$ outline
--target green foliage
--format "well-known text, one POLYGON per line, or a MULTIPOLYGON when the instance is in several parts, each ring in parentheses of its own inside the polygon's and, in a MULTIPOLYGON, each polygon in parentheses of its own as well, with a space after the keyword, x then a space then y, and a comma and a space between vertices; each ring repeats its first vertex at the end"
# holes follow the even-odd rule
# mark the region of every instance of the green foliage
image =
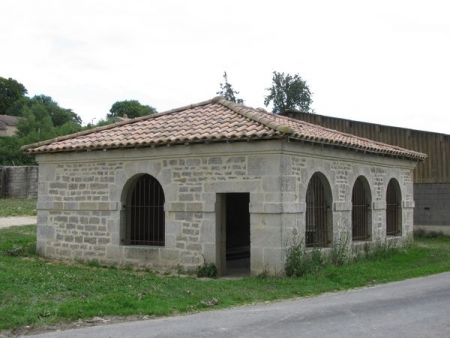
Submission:
POLYGON ((57 103, 50 97, 43 95, 39 95, 32 98, 23 97, 16 101, 10 107, 8 111, 11 115, 21 117, 17 125, 17 131, 15 136, 0 138, 0 165, 33 165, 36 163, 34 157, 23 153, 20 149, 22 146, 49 139, 59 136, 66 135, 77 132, 81 130, 81 118, 71 110, 59 107, 57 103))
POLYGON ((28 243, 25 245, 14 245, 9 249, 6 251, 6 255, 14 257, 27 257, 35 255, 36 251, 36 243, 28 243))
POLYGON ((218 271, 216 265, 213 263, 206 263, 205 261, 205 263, 197 268, 197 276, 200 277, 204 277, 215 278, 217 277, 218 271))
POLYGON ((272 79, 272 87, 265 89, 269 91, 269 93, 265 98, 264 103, 266 107, 273 101, 273 113, 277 114, 285 111, 289 109, 297 109, 304 112, 309 112, 312 101, 311 96, 312 94, 306 82, 297 73, 293 76, 286 74, 274 71, 272 79))
POLYGON ((287 251, 285 266, 285 272, 288 277, 302 277, 308 274, 317 272, 323 268, 326 264, 326 260, 322 253, 320 249, 315 247, 310 250, 307 250, 303 242, 299 242, 301 243, 296 243, 290 246, 287 251))
POLYGON ((0 199, 0 217, 23 216, 32 216, 36 215, 36 204, 37 200, 35 198, 31 199, 24 199, 8 198, 0 199))
POLYGON ((8 166, 29 165, 36 165, 36 162, 34 156, 28 155, 21 151, 21 146, 27 144, 27 138, 21 138, 14 136, 10 137, 0 137, 0 165, 8 166))
POLYGON ((150 115, 156 113, 156 109, 150 106, 141 104, 136 100, 127 100, 123 101, 119 101, 113 104, 110 110, 106 117, 108 121, 115 118, 113 117, 123 117, 125 114, 129 118, 133 118, 150 115))
POLYGON ((221 90, 215 93, 223 97, 227 100, 239 104, 244 104, 244 100, 238 98, 234 95, 238 95, 240 93, 237 91, 235 91, 230 83, 229 84, 227 78, 227 74, 225 71, 223 76, 225 84, 222 84, 221 82, 220 86, 221 90))
POLYGON ((0 289, 0 335, 7 335, 12 332, 1 331, 22 328, 20 335, 30 335, 37 332, 28 331, 43 325, 50 325, 58 323, 58 328, 63 329, 65 323, 76 321, 80 323, 97 316, 112 320, 114 316, 122 316, 133 315, 135 319, 201 311, 207 309, 209 305, 219 308, 298 297, 312 296, 327 292, 339 291, 443 272, 450 271, 450 237, 427 239, 420 239, 405 251, 400 251, 392 255, 388 259, 366 260, 337 267, 331 264, 327 265, 314 274, 309 274, 307 278, 251 277, 239 279, 198 279, 187 276, 166 276, 144 271, 120 268, 111 269, 92 263, 79 265, 73 262, 69 264, 43 259, 31 253, 26 257, 22 255, 12 256, 5 252, 22 252, 21 247, 34 247, 36 238, 36 226, 25 226, 0 229, 0 280, 4 288, 0 289))
POLYGON ((349 244, 348 235, 346 234, 341 234, 340 239, 341 237, 341 241, 333 246, 330 257, 330 260, 333 265, 337 267, 342 266, 348 263, 350 259, 350 255, 349 244))
POLYGON ((385 243, 377 242, 379 243, 373 244, 365 243, 364 247, 362 252, 356 252, 355 260, 374 260, 372 261, 382 260, 386 259, 400 252, 401 250, 400 248, 394 245, 389 242, 385 243))
POLYGON ((11 78, 5 79, 7 78, 0 77, 0 114, 9 115, 7 113, 9 109, 14 103, 16 101, 23 97, 27 92, 26 88, 22 84, 11 78))
POLYGON ((423 229, 417 229, 419 230, 414 230, 414 238, 438 238, 446 236, 440 231, 426 231, 423 229))
POLYGON ((20 104, 14 107, 20 110, 19 116, 24 117, 19 122, 17 128, 17 135, 22 138, 27 136, 30 142, 34 142, 58 136, 64 135, 68 132, 76 132, 81 130, 81 118, 71 110, 59 107, 57 103, 47 96, 39 95, 31 99, 25 98, 21 100, 20 104))

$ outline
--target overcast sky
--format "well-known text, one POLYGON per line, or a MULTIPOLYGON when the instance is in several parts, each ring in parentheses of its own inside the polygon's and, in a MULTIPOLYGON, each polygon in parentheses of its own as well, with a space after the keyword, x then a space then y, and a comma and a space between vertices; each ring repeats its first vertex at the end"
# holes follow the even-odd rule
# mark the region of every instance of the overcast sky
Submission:
POLYGON ((300 75, 308 84, 313 94, 313 107, 317 114, 450 134, 450 0, 368 1, 361 0, 221 1, 174 0, 154 1, 132 0, 0 0, 0 76, 17 80, 27 88, 29 96, 44 94, 53 98, 62 107, 71 109, 87 123, 104 118, 115 101, 135 99, 141 103, 155 107, 159 112, 210 99, 217 95, 224 71, 228 72, 228 79, 248 107, 262 107, 274 71, 300 75))

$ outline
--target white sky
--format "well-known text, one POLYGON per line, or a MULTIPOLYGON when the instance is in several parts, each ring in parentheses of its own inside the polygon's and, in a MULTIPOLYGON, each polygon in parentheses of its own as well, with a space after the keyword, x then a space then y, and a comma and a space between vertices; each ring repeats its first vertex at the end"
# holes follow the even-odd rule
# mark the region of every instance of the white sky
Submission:
POLYGON ((229 1, 165 0, 157 1, 125 0, 0 0, 0 76, 17 80, 28 89, 28 95, 44 94, 52 97, 61 107, 73 109, 86 123, 104 118, 115 101, 134 99, 154 107, 160 112, 213 98, 220 88, 223 72, 227 71, 229 81, 249 106, 261 108, 274 71, 300 75, 308 84, 313 94, 313 107, 318 114, 450 134, 450 0, 375 0, 325 0, 229 1))

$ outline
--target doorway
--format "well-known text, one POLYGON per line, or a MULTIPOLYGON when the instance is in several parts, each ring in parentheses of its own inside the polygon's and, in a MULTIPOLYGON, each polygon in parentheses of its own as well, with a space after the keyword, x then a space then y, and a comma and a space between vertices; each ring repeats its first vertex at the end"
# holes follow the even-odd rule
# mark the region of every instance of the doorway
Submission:
POLYGON ((246 276, 250 274, 250 215, 249 211, 250 193, 227 193, 225 194, 220 194, 220 205, 219 238, 220 247, 219 254, 221 264, 219 264, 219 274, 222 276, 246 276))

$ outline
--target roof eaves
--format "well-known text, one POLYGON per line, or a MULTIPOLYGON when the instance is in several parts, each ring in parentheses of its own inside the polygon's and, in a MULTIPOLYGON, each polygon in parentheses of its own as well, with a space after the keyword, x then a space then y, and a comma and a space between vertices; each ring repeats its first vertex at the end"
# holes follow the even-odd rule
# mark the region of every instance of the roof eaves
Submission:
POLYGON ((410 160, 414 160, 423 161, 428 157, 426 154, 413 151, 409 151, 401 150, 396 151, 392 149, 388 150, 377 149, 365 146, 353 145, 345 142, 339 141, 334 142, 329 140, 316 138, 304 135, 297 135, 295 136, 290 136, 289 139, 294 140, 300 141, 312 144, 325 145, 343 149, 355 150, 356 151, 361 151, 365 153, 369 153, 378 155, 396 157, 405 158, 410 160))
POLYGON ((90 143, 82 146, 67 147, 67 146, 50 149, 43 149, 35 148, 28 151, 32 154, 57 153, 78 152, 103 151, 119 149, 135 149, 149 147, 153 148, 158 147, 166 146, 183 145, 205 143, 232 142, 250 142, 256 140, 271 140, 283 138, 282 136, 275 138, 271 135, 265 134, 255 134, 250 137, 246 136, 237 136, 230 138, 223 137, 222 135, 208 135, 207 137, 191 138, 187 139, 179 138, 173 139, 169 138, 155 142, 136 142, 124 144, 110 144, 106 145, 98 144, 94 145, 90 143))
POLYGON ((63 141, 73 138, 81 136, 85 136, 94 133, 106 130, 112 129, 119 126, 130 124, 140 121, 156 118, 163 115, 167 115, 179 112, 187 109, 191 109, 197 107, 217 102, 221 97, 215 97, 215 98, 197 103, 181 107, 163 112, 121 121, 104 126, 99 127, 92 129, 87 130, 64 136, 62 136, 47 140, 38 142, 31 144, 22 146, 20 150, 31 152, 30 149, 48 145, 54 142, 63 141))

